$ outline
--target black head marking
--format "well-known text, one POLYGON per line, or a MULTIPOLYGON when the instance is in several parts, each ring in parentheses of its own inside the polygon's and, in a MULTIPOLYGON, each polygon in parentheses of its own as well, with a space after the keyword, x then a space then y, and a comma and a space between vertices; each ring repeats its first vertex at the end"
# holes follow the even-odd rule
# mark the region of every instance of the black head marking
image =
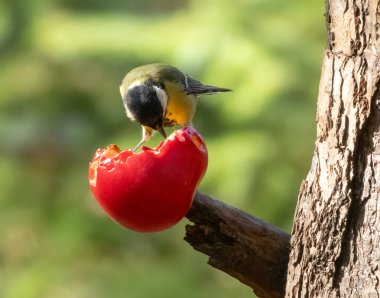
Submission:
POLYGON ((153 85, 147 85, 137 85, 128 90, 128 91, 123 98, 124 105, 127 110, 133 117, 136 121, 143 125, 156 129, 156 127, 162 125, 164 111, 161 103, 157 95, 157 93, 153 85))

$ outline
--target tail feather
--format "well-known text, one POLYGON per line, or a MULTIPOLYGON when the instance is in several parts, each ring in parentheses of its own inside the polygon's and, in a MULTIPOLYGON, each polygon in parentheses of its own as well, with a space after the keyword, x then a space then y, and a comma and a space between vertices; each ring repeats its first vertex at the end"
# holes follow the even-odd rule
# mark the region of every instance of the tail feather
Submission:
POLYGON ((198 81, 194 79, 190 76, 186 74, 184 74, 183 81, 184 87, 184 91, 188 94, 192 94, 196 95, 203 94, 211 94, 221 92, 233 91, 231 89, 223 88, 209 85, 205 85, 198 81))
POLYGON ((204 86, 206 87, 203 92, 200 93, 205 94, 210 94, 222 92, 228 92, 232 91, 231 89, 219 87, 207 85, 204 86))

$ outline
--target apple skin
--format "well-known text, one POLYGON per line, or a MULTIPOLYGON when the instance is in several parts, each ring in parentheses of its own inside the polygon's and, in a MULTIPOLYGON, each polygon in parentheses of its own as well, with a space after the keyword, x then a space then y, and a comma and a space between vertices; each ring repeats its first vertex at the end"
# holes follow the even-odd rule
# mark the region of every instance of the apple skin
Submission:
POLYGON ((185 127, 175 131, 163 142, 154 149, 143 147, 141 152, 135 153, 129 149, 122 151, 115 145, 111 145, 104 149, 98 149, 89 167, 89 180, 91 189, 98 203, 111 218, 126 228, 139 232, 155 232, 167 229, 179 222, 186 214, 191 207, 196 190, 207 169, 208 155, 205 143, 197 131, 191 127, 185 127))

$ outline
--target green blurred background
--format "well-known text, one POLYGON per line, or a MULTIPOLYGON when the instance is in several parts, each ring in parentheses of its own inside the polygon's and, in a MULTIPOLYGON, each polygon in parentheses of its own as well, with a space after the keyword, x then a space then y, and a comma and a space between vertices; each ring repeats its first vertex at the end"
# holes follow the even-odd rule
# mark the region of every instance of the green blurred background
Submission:
MULTIPOLYGON (((155 234, 138 234, 122 228, 107 218, 93 200, 87 181, 87 165, 96 149, 114 142, 123 148, 135 146, 140 137, 140 126, 128 121, 124 113, 118 87, 125 73, 133 67, 154 62, 164 62, 174 65, 206 83, 234 89, 233 93, 202 97, 194 123, 204 137, 209 149, 209 169, 200 187, 202 191, 289 231, 301 181, 307 173, 311 160, 315 135, 315 114, 318 83, 325 40, 324 1, 236 0, 186 0, 112 0, 7 0, 0 2, 0 297, 13 298, 76 297, 80 298, 127 297, 251 297, 251 289, 206 264, 207 259, 183 241, 185 220, 170 230, 155 234)), ((149 145, 153 146, 161 140, 158 135, 149 145)))

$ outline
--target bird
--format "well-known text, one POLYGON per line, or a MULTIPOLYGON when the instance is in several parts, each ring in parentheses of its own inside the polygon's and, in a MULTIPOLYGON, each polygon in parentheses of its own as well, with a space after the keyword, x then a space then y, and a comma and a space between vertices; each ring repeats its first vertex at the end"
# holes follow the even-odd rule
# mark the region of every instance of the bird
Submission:
POLYGON ((142 128, 142 140, 133 148, 133 153, 142 145, 149 140, 154 132, 159 132, 166 140, 167 136, 163 128, 178 125, 181 127, 188 126, 192 126, 192 120, 195 114, 198 97, 203 94, 210 95, 215 93, 233 91, 230 89, 206 85, 193 78, 189 75, 170 65, 161 63, 155 63, 137 67, 128 72, 123 79, 120 88, 120 92, 127 117, 131 120, 139 123, 142 128))

